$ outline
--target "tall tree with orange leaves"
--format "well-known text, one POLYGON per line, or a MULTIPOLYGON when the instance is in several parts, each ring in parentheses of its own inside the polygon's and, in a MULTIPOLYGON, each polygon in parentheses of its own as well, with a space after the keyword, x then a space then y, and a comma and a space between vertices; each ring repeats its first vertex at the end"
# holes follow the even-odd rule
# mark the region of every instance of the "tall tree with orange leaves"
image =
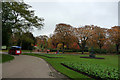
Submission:
POLYGON ((81 49, 82 50, 82 54, 84 54, 84 51, 88 40, 93 34, 94 25, 85 25, 87 26, 76 28, 74 28, 74 34, 78 39, 78 43, 77 43, 81 49))
POLYGON ((62 51, 64 54, 64 46, 72 42, 72 38, 73 34, 72 33, 72 29, 73 29, 71 25, 62 23, 58 24, 57 23, 54 33, 55 37, 56 35, 55 39, 59 42, 57 43, 62 43, 63 44, 62 47, 62 51))
MULTIPOLYGON (((97 26, 94 27, 92 38, 94 40, 94 45, 97 45, 100 48, 100 52, 105 43, 106 42, 107 38, 106 38, 106 32, 107 32, 107 29, 104 28, 101 28, 97 26)), ((100 53, 101 53, 101 52, 100 53)))
POLYGON ((59 43, 59 36, 56 35, 58 34, 53 34, 51 38, 52 42, 52 46, 53 44, 54 48, 57 48, 57 46, 59 43))
POLYGON ((116 52, 119 54, 120 41, 120 26, 115 26, 110 29, 108 29, 108 34, 109 38, 111 41, 112 42, 116 45, 116 52))

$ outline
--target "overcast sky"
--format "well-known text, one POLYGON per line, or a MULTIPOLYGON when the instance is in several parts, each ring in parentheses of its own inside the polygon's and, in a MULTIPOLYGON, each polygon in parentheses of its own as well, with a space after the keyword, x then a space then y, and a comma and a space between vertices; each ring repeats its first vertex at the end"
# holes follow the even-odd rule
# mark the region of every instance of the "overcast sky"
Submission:
POLYGON ((96 25, 101 27, 110 28, 116 25, 118 25, 118 2, 93 2, 95 1, 89 2, 58 2, 39 2, 37 1, 33 2, 28 2, 25 0, 26 3, 32 6, 32 9, 35 10, 35 15, 37 15, 39 17, 43 17, 45 19, 44 24, 45 22, 44 28, 41 30, 36 30, 32 31, 34 36, 44 35, 48 35, 53 33, 55 28, 55 25, 59 23, 64 23, 69 24, 75 27, 78 27, 86 25, 96 25))

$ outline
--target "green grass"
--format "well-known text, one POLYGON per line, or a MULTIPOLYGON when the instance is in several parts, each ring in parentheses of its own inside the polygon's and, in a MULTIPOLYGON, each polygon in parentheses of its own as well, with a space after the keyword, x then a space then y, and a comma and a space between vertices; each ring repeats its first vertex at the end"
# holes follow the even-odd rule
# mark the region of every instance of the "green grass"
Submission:
MULTIPOLYGON (((79 58, 82 56, 89 56, 87 55, 75 55, 61 54, 50 54, 49 55, 54 56, 59 56, 64 58, 49 58, 42 56, 41 56, 38 54, 33 54, 29 53, 31 54, 27 53, 29 54, 26 53, 25 55, 29 55, 36 56, 42 58, 48 62, 50 64, 58 71, 67 76, 70 78, 72 78, 76 80, 78 79, 79 80, 81 77, 81 79, 84 78, 90 78, 87 76, 74 71, 67 68, 60 64, 63 62, 74 62, 72 63, 77 62, 84 62, 82 63, 86 62, 90 64, 98 64, 106 66, 110 67, 108 66, 118 69, 118 55, 96 55, 96 57, 102 57, 106 59, 93 59, 79 58)), ((42 54, 43 55, 47 55, 49 54, 42 54)))
POLYGON ((10 55, 6 54, 0 54, 0 63, 3 63, 14 59, 14 57, 10 55))
POLYGON ((22 50, 22 52, 30 52, 32 50, 22 50))

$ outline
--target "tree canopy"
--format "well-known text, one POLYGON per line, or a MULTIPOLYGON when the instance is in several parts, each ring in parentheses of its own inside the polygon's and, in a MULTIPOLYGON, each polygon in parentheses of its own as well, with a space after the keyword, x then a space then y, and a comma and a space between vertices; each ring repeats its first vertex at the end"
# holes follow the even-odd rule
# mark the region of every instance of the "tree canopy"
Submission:
MULTIPOLYGON (((68 47, 68 44, 72 42, 73 38, 72 35, 73 37, 72 29, 73 29, 71 25, 62 23, 58 24, 57 23, 54 33, 55 33, 53 39, 53 41, 54 39, 56 43, 56 39, 58 43, 57 44, 62 43, 63 45, 62 44, 63 52, 64 54, 64 46, 67 45, 68 47)), ((56 46, 57 46, 58 45, 56 45, 56 46)))
POLYGON ((109 41, 110 39, 112 43, 113 42, 116 46, 116 50, 118 54, 119 52, 120 40, 120 26, 115 26, 110 29, 108 29, 108 31, 109 41))
POLYGON ((9 40, 12 33, 21 32, 27 32, 35 28, 41 29, 43 27, 44 23, 43 24, 44 19, 42 18, 38 18, 38 17, 34 15, 34 11, 29 9, 31 8, 31 6, 23 2, 2 2, 2 34, 3 32, 2 39, 3 43, 1 44, 6 45, 8 46, 9 44, 9 40))

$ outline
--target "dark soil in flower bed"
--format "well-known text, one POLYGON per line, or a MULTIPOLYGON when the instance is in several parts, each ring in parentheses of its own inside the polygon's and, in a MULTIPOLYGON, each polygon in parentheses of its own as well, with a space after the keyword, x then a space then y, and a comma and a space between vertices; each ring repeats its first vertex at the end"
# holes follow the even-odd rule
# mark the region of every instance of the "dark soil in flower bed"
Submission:
POLYGON ((106 59, 104 58, 99 57, 91 58, 93 57, 88 57, 84 56, 86 57, 81 57, 79 58, 84 58, 95 59, 106 59))
POLYGON ((62 63, 60 64, 63 65, 63 66, 68 68, 72 70, 85 75, 89 77, 97 80, 102 80, 100 79, 102 78, 91 75, 88 75, 87 73, 79 71, 66 65, 62 63))

